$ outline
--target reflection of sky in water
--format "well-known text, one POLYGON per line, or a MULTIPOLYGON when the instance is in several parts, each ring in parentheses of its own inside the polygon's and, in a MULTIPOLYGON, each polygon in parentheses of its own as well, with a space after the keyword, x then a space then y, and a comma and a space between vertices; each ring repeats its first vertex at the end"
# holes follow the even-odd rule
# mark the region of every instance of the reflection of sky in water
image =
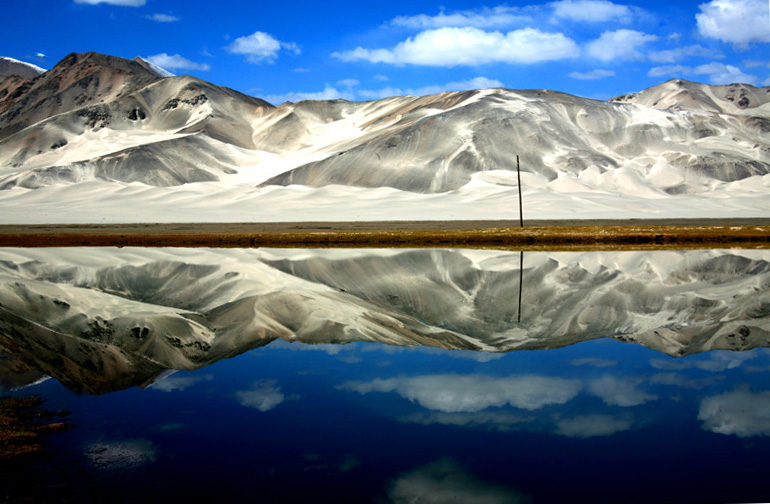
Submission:
POLYGON ((531 497, 535 502, 766 501, 765 469, 770 461, 770 351, 761 348, 742 353, 712 352, 676 359, 642 347, 604 339, 554 350, 495 354, 493 359, 473 357, 489 355, 358 343, 343 346, 276 343, 195 371, 169 374, 146 390, 134 388, 101 396, 74 395, 52 379, 17 393, 37 393, 49 399, 48 408, 69 408, 77 428, 54 439, 52 457, 23 471, 17 482, 39 481, 30 493, 51 491, 83 501, 96 500, 106 492, 130 492, 148 502, 188 498, 249 499, 312 502, 525 502, 531 497))

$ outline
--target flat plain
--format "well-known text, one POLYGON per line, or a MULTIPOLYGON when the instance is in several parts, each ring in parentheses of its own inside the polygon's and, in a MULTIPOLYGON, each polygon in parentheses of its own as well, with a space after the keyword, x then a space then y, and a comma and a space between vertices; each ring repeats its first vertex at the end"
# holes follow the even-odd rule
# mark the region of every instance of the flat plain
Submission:
POLYGON ((525 221, 523 228, 518 220, 458 221, 297 222, 275 223, 191 223, 167 224, 57 225, 0 226, 0 247, 113 246, 176 247, 297 247, 319 248, 326 247, 444 247, 503 248, 531 250, 554 249, 717 248, 730 247, 753 248, 770 248, 770 219, 662 219, 625 221, 593 220, 525 221))

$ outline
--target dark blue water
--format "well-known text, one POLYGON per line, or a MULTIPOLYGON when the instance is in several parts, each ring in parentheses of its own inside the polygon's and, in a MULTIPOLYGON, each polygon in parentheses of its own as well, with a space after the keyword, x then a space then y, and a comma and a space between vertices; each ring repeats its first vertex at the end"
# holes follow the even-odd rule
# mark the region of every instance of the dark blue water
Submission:
POLYGON ((4 468, 2 497, 11 502, 164 502, 207 499, 267 502, 760 502, 770 499, 766 476, 770 463, 770 352, 764 348, 741 352, 715 351, 676 359, 640 346, 609 340, 595 340, 559 349, 495 354, 364 344, 310 346, 277 342, 191 372, 177 371, 145 389, 135 387, 98 396, 74 394, 53 379, 10 393, 19 396, 37 395, 46 399, 46 409, 69 409, 73 430, 48 437, 46 456, 4 468))

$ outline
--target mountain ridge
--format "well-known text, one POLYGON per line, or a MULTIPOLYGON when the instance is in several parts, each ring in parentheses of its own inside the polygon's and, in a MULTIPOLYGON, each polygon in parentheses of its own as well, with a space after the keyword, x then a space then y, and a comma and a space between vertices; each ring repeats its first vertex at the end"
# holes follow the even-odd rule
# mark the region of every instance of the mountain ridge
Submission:
POLYGON ((115 194, 128 184, 140 184, 148 202, 163 197, 177 201, 180 186, 193 189, 187 203, 198 217, 207 206, 196 194, 229 192, 250 214, 267 193, 275 195, 282 191, 296 199, 300 190, 326 199, 342 187, 358 191, 395 191, 416 204, 418 200, 408 195, 466 194, 469 201, 479 198, 480 191, 500 193, 516 186, 515 159, 521 159, 523 185, 545 199, 569 198, 578 209, 587 202, 594 208, 609 206, 639 208, 674 208, 674 216, 683 216, 695 197, 716 208, 717 199, 737 198, 735 205, 759 196, 760 187, 770 187, 770 89, 741 84, 712 86, 674 79, 640 92, 599 101, 549 90, 513 90, 502 88, 449 92, 419 97, 401 96, 361 102, 338 100, 288 102, 275 106, 263 100, 189 76, 163 77, 143 63, 94 53, 72 54, 32 81, 14 77, 0 82, 0 204, 13 188, 31 190, 25 197, 36 206, 35 190, 65 190, 75 198, 74 188, 96 182, 115 194))

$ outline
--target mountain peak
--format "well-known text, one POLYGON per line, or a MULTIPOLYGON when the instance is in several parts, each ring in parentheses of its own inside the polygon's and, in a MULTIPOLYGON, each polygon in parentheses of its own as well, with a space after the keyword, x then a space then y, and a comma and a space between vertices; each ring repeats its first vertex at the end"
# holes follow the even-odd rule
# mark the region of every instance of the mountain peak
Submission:
POLYGON ((138 77, 151 76, 154 78, 160 77, 157 73, 136 61, 94 52, 87 52, 85 53, 70 53, 54 66, 52 70, 60 74, 64 73, 69 74, 74 72, 75 77, 86 75, 99 70, 108 70, 114 72, 128 74, 138 77))
POLYGON ((10 93, 0 98, 0 139, 19 131, 28 126, 49 117, 95 103, 110 101, 116 97, 130 93, 160 79, 157 74, 137 62, 93 52, 85 53, 70 53, 28 87, 23 94, 10 93))
POLYGON ((613 98, 609 102, 624 103, 633 103, 659 109, 688 110, 697 110, 724 113, 739 113, 744 110, 754 109, 770 102, 770 88, 759 88, 749 84, 739 83, 712 86, 682 79, 672 79, 637 93, 623 95, 613 98))

